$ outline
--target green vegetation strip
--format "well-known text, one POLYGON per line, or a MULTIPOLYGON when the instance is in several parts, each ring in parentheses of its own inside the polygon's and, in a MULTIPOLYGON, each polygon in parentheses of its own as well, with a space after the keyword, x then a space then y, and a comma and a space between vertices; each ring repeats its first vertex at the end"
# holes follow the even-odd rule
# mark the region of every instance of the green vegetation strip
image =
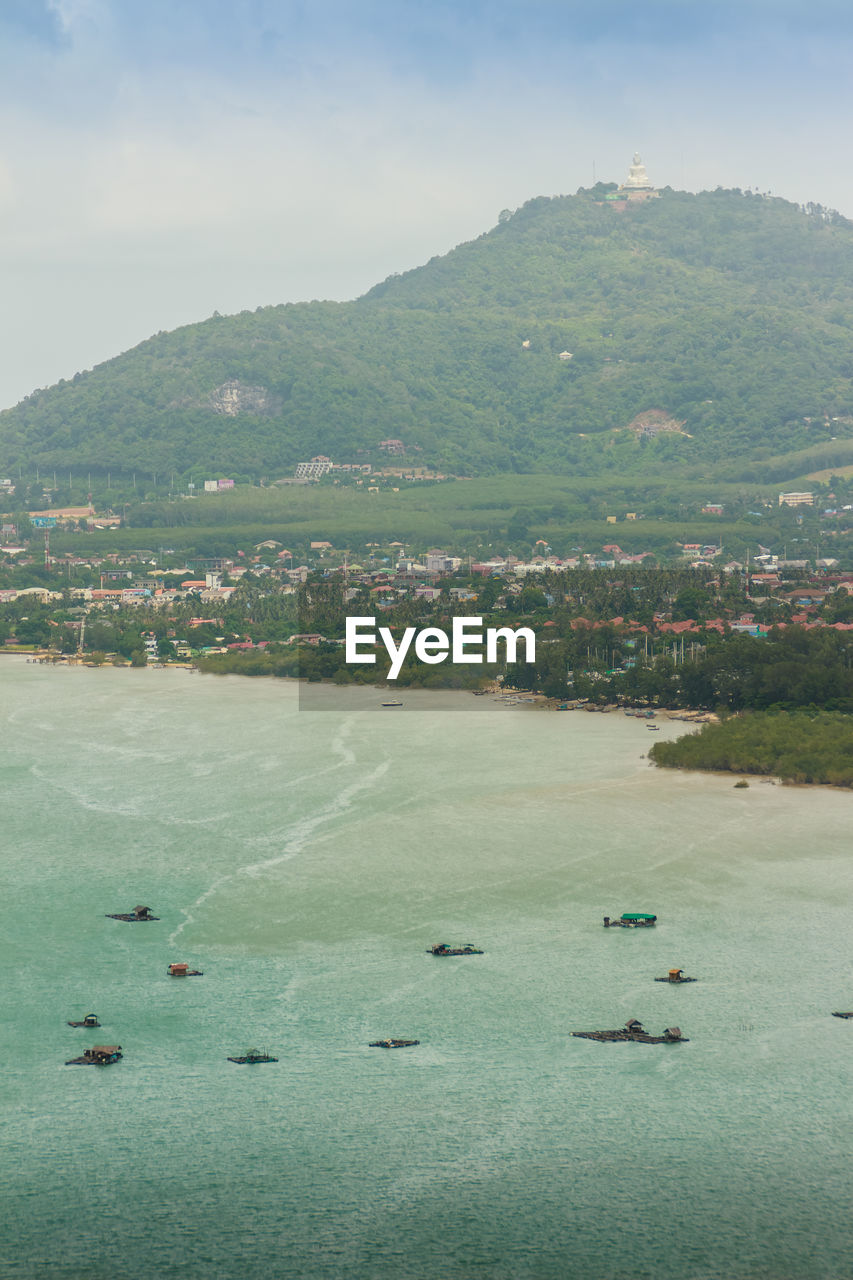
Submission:
POLYGON ((853 788, 853 716, 838 713, 805 710, 791 713, 781 711, 751 712, 728 719, 719 724, 707 724, 697 734, 689 734, 674 741, 656 743, 648 753, 655 764, 664 767, 775 776, 788 783, 813 783, 853 788))

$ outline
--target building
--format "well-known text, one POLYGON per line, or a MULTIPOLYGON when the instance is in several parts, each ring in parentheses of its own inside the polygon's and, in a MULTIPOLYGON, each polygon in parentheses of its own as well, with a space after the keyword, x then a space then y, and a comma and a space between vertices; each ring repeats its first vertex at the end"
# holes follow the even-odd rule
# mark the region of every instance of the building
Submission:
POLYGON ((778 500, 780 506, 785 505, 791 507, 803 505, 812 506, 814 501, 814 495, 810 492, 788 492, 786 493, 780 493, 778 500))
POLYGON ((424 566, 427 573, 452 573, 459 569, 461 562, 461 558, 448 555, 445 551, 431 550, 425 555, 424 566))
POLYGON ((319 455, 306 462, 297 464, 295 478, 303 480, 319 480, 331 470, 332 464, 330 458, 323 455, 319 455))

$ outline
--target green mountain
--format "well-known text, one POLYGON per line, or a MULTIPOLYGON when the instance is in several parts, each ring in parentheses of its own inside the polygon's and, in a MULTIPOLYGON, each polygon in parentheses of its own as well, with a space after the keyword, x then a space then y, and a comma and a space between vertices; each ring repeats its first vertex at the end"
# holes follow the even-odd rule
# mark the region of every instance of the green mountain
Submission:
MULTIPOLYGON (((659 198, 619 208, 605 198, 613 189, 602 184, 572 197, 533 199, 481 237, 402 275, 391 277, 354 302, 281 305, 209 320, 156 336, 89 372, 35 394, 0 416, 0 466, 151 472, 188 471, 273 477, 290 473, 296 462, 323 453, 340 462, 381 460, 380 440, 402 439, 409 463, 465 474, 528 472, 650 474, 663 466, 692 475, 738 476, 763 459, 853 436, 853 223, 822 209, 730 190, 693 194, 664 190, 659 198)), ((823 450, 823 466, 849 460, 840 443, 823 450)))

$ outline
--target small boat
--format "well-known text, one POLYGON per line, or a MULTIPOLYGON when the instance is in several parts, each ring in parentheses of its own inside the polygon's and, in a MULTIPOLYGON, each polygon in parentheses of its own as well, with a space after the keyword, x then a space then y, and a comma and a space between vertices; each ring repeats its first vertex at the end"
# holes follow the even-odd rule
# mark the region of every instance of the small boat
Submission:
POLYGON ((240 1056, 228 1057, 227 1061, 239 1064, 248 1064, 253 1065, 263 1063, 278 1062, 277 1058, 253 1048, 246 1051, 244 1055, 240 1056))
POLYGON ((188 968, 188 963, 184 962, 173 963, 168 966, 167 972, 169 976, 178 977, 203 976, 203 971, 188 968))
POLYGON ((116 1062, 123 1057, 121 1046, 117 1045, 109 1046, 100 1044, 84 1051, 83 1055, 66 1061, 66 1065, 108 1065, 116 1062))
POLYGON ((101 1025, 96 1014, 92 1013, 87 1013, 83 1020, 77 1021, 68 1020, 67 1025, 74 1027, 99 1028, 101 1025))
POLYGON ((578 1038, 585 1038, 602 1042, 625 1042, 630 1041, 638 1043, 651 1044, 688 1042, 678 1027, 666 1028, 661 1036, 649 1035, 637 1019, 629 1019, 623 1028, 612 1030, 581 1032, 572 1032, 571 1035, 578 1038))
POLYGON ((464 944, 454 947, 449 944, 435 944, 426 950, 428 955, 439 956, 484 955, 483 950, 476 947, 471 944, 464 944))
POLYGON ((697 981, 696 978, 684 976, 682 969, 670 969, 666 977, 655 977, 655 982, 680 984, 683 983, 691 983, 697 981))
POLYGON ((382 707, 398 707, 403 706, 403 702, 400 700, 388 700, 381 703, 382 707))
POLYGON ((144 906, 136 906, 131 912, 123 913, 107 913, 106 918, 114 919, 126 922, 141 922, 156 921, 161 918, 152 915, 150 907, 144 906))
POLYGON ((832 1016, 844 1019, 853 1019, 853 1011, 841 1011, 837 1012, 833 1012, 832 1016))
POLYGON ((613 919, 607 916, 604 917, 604 927, 626 927, 630 928, 645 927, 653 927, 656 923, 657 915, 650 913, 627 912, 622 914, 619 919, 613 919))
POLYGON ((415 1039, 393 1039, 388 1039, 378 1040, 374 1042, 370 1042, 369 1047, 381 1047, 387 1049, 416 1046, 421 1042, 415 1039))
POLYGON ((649 731, 659 731, 659 725, 651 723, 646 723, 646 729, 649 731))

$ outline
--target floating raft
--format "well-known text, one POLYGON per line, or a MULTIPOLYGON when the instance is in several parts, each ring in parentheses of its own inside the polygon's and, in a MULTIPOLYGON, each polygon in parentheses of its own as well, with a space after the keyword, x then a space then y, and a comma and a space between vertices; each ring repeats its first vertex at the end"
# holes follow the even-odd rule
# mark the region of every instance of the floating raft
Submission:
POLYGON ((169 976, 178 977, 203 976, 203 971, 188 968, 188 963, 181 962, 179 963, 173 963, 168 966, 167 973, 169 976))
POLYGON ((630 1041, 647 1044, 688 1042, 682 1034, 680 1028, 676 1027, 667 1028, 661 1036, 654 1036, 645 1032, 641 1023, 634 1019, 630 1019, 622 1029, 571 1033, 574 1037, 583 1038, 604 1042, 623 1042, 630 1041))
POLYGON ((73 1027, 99 1028, 101 1025, 96 1014, 90 1013, 85 1015, 83 1020, 77 1021, 68 1020, 67 1025, 73 1027))
POLYGON ((682 969, 670 969, 666 977, 655 977, 655 982, 678 984, 697 982, 696 978, 684 976, 682 969))
POLYGON ((123 1056, 120 1044, 113 1046, 94 1046, 90 1049, 85 1050, 83 1055, 66 1061, 66 1065, 108 1065, 121 1059, 123 1056))
POLYGON ((465 944, 454 947, 448 944, 436 944, 426 950, 429 955, 440 956, 481 955, 485 953, 482 950, 470 944, 465 944))
POLYGON ((843 1012, 833 1012, 832 1016, 845 1019, 853 1019, 853 1011, 845 1011, 843 1012))
POLYGON ((152 915, 150 907, 142 906, 136 906, 131 912, 123 913, 107 913, 106 918, 114 919, 126 922, 147 922, 161 919, 152 915))
POLYGON ((239 1064, 248 1064, 252 1065, 261 1063, 278 1062, 277 1058, 254 1049, 249 1049, 243 1056, 233 1057, 228 1057, 227 1061, 239 1064))
POLYGON ((631 928, 655 926, 657 918, 655 914, 649 913, 629 912, 622 914, 617 920, 605 915, 604 920, 604 927, 624 927, 631 928))
POLYGON ((385 1039, 376 1041, 370 1043, 369 1047, 381 1047, 387 1049, 416 1046, 421 1042, 415 1039, 385 1039))

